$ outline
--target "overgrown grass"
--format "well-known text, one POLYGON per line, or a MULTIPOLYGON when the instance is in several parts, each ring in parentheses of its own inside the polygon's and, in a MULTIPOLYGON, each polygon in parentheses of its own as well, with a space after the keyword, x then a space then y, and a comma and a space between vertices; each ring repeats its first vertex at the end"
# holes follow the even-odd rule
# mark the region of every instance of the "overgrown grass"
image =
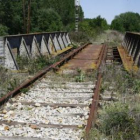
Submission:
POLYGON ((110 106, 107 107, 102 114, 100 114, 101 125, 99 126, 99 130, 108 137, 110 138, 114 138, 116 140, 129 140, 136 139, 137 131, 136 123, 134 118, 130 115, 130 111, 128 105, 121 103, 115 103, 110 106))
POLYGON ((82 45, 90 41, 89 38, 89 36, 84 32, 81 31, 76 33, 75 32, 71 32, 70 34, 70 38, 71 38, 73 42, 77 43, 81 43, 79 44, 82 45))
POLYGON ((102 82, 101 93, 102 94, 106 91, 108 91, 108 93, 116 93, 118 100, 117 102, 111 102, 107 104, 106 104, 100 109, 99 110, 97 122, 98 126, 97 128, 94 127, 91 131, 89 135, 88 140, 139 140, 140 138, 140 86, 140 79, 136 76, 134 76, 131 72, 131 74, 124 70, 123 66, 118 65, 114 64, 115 65, 106 66, 102 66, 102 70, 104 73, 102 82))
POLYGON ((22 81, 23 80, 26 78, 27 74, 26 73, 26 77, 25 74, 20 74, 19 77, 17 73, 13 73, 9 70, 5 68, 1 67, 0 68, 0 97, 1 97, 8 92, 14 89, 16 88, 14 87, 17 87, 22 81))
POLYGON ((114 91, 118 92, 121 96, 122 93, 124 95, 125 94, 129 95, 127 94, 139 94, 140 92, 140 79, 135 76, 134 76, 130 74, 125 70, 124 70, 123 66, 118 65, 114 64, 115 65, 106 66, 108 67, 103 66, 102 69, 102 71, 104 71, 102 87, 102 90, 104 90, 104 88, 108 88, 107 85, 109 86, 110 85, 114 87, 114 91))
POLYGON ((29 72, 29 74, 33 74, 42 69, 45 67, 46 67, 58 61, 59 61, 59 57, 52 57, 42 56, 38 56, 38 57, 30 59, 29 59, 26 57, 18 57, 17 60, 18 65, 20 70, 25 70, 29 72))
POLYGON ((138 117, 140 111, 138 106, 133 110, 131 110, 128 104, 120 103, 114 103, 103 110, 99 117, 100 121, 100 125, 99 125, 98 129, 94 128, 90 131, 89 138, 89 140, 138 140, 140 135, 140 127, 139 123, 140 121, 140 117, 138 117))
MULTIPOLYGON (((29 75, 33 75, 38 71, 58 61, 59 59, 59 57, 51 57, 42 56, 38 57, 34 59, 29 59, 26 57, 19 57, 18 56, 17 61, 20 71, 19 73, 17 72, 13 72, 5 68, 1 67, 0 68, 0 97, 1 97, 8 92, 13 90, 17 87, 28 78, 29 75)), ((22 91, 24 92, 27 90, 25 89, 22 91)))

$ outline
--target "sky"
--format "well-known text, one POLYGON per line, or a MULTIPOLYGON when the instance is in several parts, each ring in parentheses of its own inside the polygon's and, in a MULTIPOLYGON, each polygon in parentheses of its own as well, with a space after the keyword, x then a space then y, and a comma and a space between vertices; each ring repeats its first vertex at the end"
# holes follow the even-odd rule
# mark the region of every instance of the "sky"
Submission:
POLYGON ((110 23, 111 25, 111 22, 114 18, 115 16, 121 14, 119 13, 129 12, 127 11, 136 12, 140 14, 140 0, 80 0, 80 5, 82 6, 84 13, 84 17, 87 18, 94 18, 98 16, 99 15, 101 15, 101 17, 106 19, 109 25, 110 23))

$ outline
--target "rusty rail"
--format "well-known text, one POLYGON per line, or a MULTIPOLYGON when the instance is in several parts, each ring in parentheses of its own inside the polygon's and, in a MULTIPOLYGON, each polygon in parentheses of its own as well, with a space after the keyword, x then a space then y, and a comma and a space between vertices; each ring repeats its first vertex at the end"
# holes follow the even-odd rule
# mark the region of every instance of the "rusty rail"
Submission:
POLYGON ((102 74, 101 70, 101 66, 102 62, 104 62, 106 55, 107 49, 108 48, 104 45, 100 55, 100 57, 98 61, 99 61, 99 65, 98 70, 97 80, 94 92, 94 94, 90 110, 89 118, 87 123, 86 130, 86 134, 88 134, 93 124, 95 124, 96 117, 97 113, 97 111, 99 100, 99 95, 101 83, 102 74))
POLYGON ((67 55, 58 62, 57 62, 46 68, 38 73, 32 78, 21 85, 15 89, 4 96, 0 99, 0 106, 1 106, 5 103, 11 98, 15 96, 21 92, 21 90, 28 87, 32 84, 37 80, 42 77, 48 72, 51 70, 56 69, 58 67, 59 67, 68 61, 72 58, 83 49, 89 45, 90 44, 92 43, 88 43, 76 49, 67 55))

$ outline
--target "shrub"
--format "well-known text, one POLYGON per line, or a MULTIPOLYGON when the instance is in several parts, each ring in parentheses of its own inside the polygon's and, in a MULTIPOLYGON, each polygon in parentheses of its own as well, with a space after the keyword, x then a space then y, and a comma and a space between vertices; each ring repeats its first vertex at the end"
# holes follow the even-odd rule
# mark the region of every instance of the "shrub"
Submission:
POLYGON ((89 42, 89 38, 88 37, 85 33, 86 32, 80 32, 82 31, 75 33, 76 32, 71 32, 70 35, 70 39, 71 37, 72 41, 76 42, 80 42, 85 43, 89 42))
POLYGON ((11 91, 15 89, 15 87, 16 89, 19 84, 19 80, 14 78, 14 80, 13 78, 10 82, 9 80, 9 84, 8 91, 11 91))
POLYGON ((77 72, 79 74, 75 77, 75 81, 78 82, 84 82, 85 75, 83 71, 81 69, 77 69, 77 72))
POLYGON ((140 93, 140 80, 139 79, 135 79, 134 81, 133 79, 133 89, 134 93, 140 93))
POLYGON ((38 58, 28 59, 27 57, 21 56, 23 57, 18 57, 17 60, 18 65, 20 70, 26 70, 31 74, 33 74, 38 71, 44 68, 45 67, 50 65, 58 61, 59 59, 59 57, 54 57, 40 56, 36 57, 38 58))
POLYGON ((129 115, 129 110, 128 105, 119 103, 117 103, 107 108, 104 113, 100 116, 101 122, 100 131, 101 131, 108 136, 113 136, 115 140, 122 140, 120 139, 126 140, 130 140, 135 139, 137 130, 134 118, 129 115))

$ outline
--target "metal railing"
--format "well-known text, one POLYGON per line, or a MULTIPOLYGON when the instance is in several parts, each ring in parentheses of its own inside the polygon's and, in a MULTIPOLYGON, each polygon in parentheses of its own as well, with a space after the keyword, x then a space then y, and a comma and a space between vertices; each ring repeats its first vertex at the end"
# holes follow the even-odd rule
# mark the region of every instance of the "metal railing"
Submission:
POLYGON ((134 65, 138 65, 136 66, 140 67, 140 33, 128 32, 126 32, 124 38, 122 45, 129 55, 133 59, 134 63, 134 65))
POLYGON ((52 54, 67 47, 70 43, 71 45, 71 41, 67 32, 44 32, 42 33, 24 34, 15 35, 7 36, 3 37, 2 41, 0 43, 1 43, 1 47, 3 51, 4 61, 4 67, 11 69, 18 70, 19 68, 17 63, 16 60, 17 57, 20 56, 28 57, 29 59, 32 58, 43 55, 45 55, 47 56, 52 54))

